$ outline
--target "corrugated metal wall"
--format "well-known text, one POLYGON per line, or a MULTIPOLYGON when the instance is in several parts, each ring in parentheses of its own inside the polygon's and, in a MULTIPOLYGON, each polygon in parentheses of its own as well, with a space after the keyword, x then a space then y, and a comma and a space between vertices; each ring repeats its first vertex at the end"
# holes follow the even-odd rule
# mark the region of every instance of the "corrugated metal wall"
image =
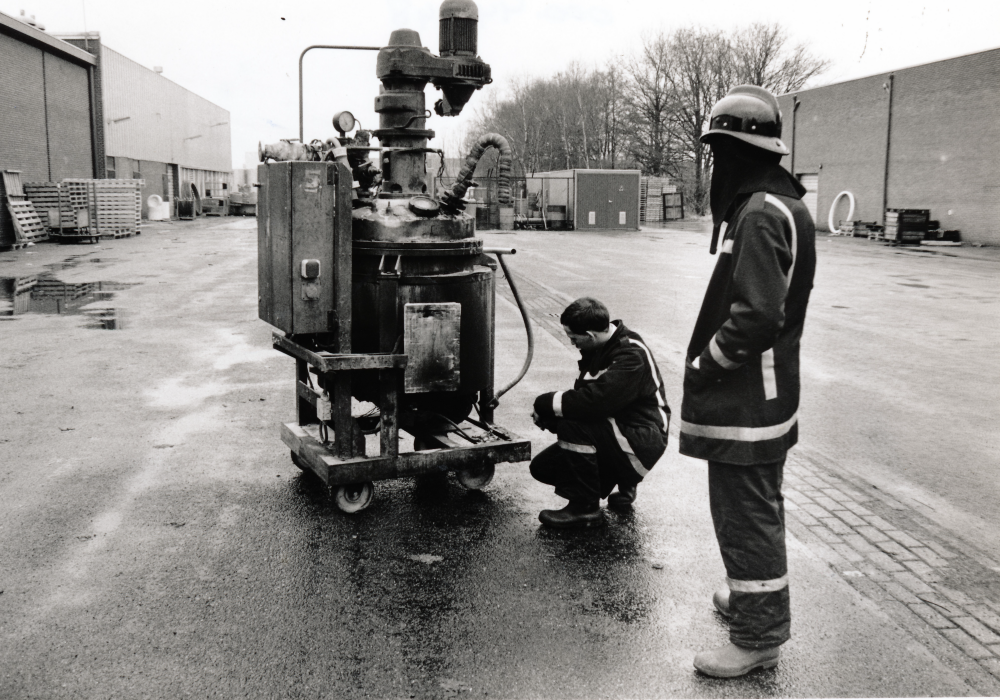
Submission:
POLYGON ((228 173, 232 165, 230 116, 229 112, 103 45, 102 47, 102 68, 107 155, 164 163, 175 163, 187 168, 228 173))

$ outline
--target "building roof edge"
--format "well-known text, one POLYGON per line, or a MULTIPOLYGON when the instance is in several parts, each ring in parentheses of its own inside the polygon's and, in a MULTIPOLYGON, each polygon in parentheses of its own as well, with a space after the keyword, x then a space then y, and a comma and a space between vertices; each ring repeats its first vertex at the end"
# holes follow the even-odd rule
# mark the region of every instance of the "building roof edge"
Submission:
POLYGON ((97 60, 95 56, 66 42, 55 36, 40 30, 4 13, 0 12, 0 28, 4 28, 12 33, 33 44, 40 45, 63 55, 73 60, 91 65, 97 65, 97 60))

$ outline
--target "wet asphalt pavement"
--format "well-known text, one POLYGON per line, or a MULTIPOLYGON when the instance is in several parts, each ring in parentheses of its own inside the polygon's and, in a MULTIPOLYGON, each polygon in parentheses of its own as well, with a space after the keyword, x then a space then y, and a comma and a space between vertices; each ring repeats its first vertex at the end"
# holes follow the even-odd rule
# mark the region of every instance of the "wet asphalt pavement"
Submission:
MULTIPOLYGON (((987 657, 961 646, 964 612, 942 630, 910 613, 924 604, 880 595, 861 584, 881 581, 861 563, 839 566, 803 518, 789 536, 794 634, 777 669, 726 682, 704 678, 690 667, 694 652, 726 642, 726 627, 709 600, 724 574, 710 525, 705 464, 678 456, 675 437, 629 513, 608 512, 608 527, 586 533, 549 532, 538 524, 537 511, 562 504, 521 465, 498 465, 496 479, 482 492, 466 491, 451 476, 377 483, 374 503, 355 517, 343 514, 290 461, 277 427, 294 416, 293 362, 270 348, 270 330, 256 315, 256 235, 253 220, 211 219, 145 226, 141 236, 88 246, 41 245, 0 255, 0 279, 37 275, 70 286, 33 302, 39 306, 0 320, 0 511, 0 698, 349 698, 844 697, 999 695, 1000 640, 975 630, 987 657)), ((822 472, 843 476, 843 490, 905 532, 946 542, 954 552, 930 586, 995 602, 996 514, 996 371, 978 354, 996 340, 997 260, 942 257, 870 247, 865 241, 823 239, 817 288, 806 329, 802 447, 788 476, 805 508, 823 501, 802 481, 822 472), (900 316, 904 294, 931 296, 900 316)), ((566 298, 593 293, 646 338, 658 357, 673 408, 679 409, 682 353, 712 264, 704 233, 654 232, 622 234, 484 234, 488 244, 518 247, 509 262, 537 322, 533 369, 498 408, 497 422, 531 439, 536 452, 551 441, 527 419, 534 395, 572 384, 576 353, 547 329, 566 298)), ((497 302, 498 385, 515 375, 523 359, 524 333, 517 310, 501 292, 497 302)))

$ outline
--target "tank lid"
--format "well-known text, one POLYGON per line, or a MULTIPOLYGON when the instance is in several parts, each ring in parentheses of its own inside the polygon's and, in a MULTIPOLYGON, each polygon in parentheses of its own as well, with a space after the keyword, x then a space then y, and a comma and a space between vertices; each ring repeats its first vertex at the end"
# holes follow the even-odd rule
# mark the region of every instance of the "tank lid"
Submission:
POLYGON ((393 31, 390 35, 388 46, 392 47, 399 46, 403 46, 422 47, 418 31, 407 29, 398 29, 393 31))
POLYGON ((439 14, 439 19, 460 18, 478 20, 478 8, 476 4, 473 0, 444 0, 440 7, 439 14))

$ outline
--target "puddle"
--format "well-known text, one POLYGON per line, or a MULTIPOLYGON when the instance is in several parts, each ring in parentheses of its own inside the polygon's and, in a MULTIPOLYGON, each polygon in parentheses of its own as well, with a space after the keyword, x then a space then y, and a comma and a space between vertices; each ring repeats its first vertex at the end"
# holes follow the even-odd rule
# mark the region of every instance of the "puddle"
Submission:
POLYGON ((80 315, 88 320, 86 327, 109 330, 120 330, 125 328, 124 317, 112 302, 116 292, 135 286, 135 284, 111 282, 65 283, 48 274, 19 277, 0 277, 0 319, 9 320, 16 316, 31 313, 70 315, 80 315))
POLYGON ((89 257, 92 253, 69 256, 64 261, 44 266, 54 271, 70 269, 77 267, 82 263, 110 263, 121 262, 121 259, 111 258, 89 257))

